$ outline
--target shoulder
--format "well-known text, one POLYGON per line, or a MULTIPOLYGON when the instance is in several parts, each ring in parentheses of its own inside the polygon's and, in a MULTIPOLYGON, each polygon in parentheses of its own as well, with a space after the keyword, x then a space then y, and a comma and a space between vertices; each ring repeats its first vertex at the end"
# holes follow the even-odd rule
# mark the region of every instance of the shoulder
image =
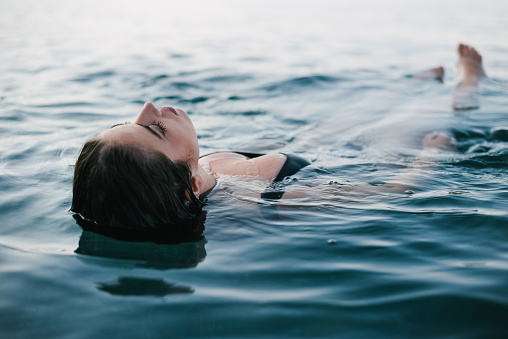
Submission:
POLYGON ((273 154, 261 155, 251 158, 241 154, 232 152, 221 152, 219 153, 215 153, 201 157, 199 161, 202 166, 209 171, 219 176, 224 175, 244 176, 252 180, 273 181, 283 167, 287 157, 283 154, 273 154))
POLYGON ((200 162, 213 161, 225 159, 248 159, 248 157, 240 153, 234 152, 212 152, 214 153, 207 154, 200 157, 200 162))

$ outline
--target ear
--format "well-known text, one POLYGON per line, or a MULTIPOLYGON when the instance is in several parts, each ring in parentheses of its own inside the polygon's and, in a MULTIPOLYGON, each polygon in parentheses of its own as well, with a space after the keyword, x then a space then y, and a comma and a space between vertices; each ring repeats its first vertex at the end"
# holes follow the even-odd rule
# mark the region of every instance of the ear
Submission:
POLYGON ((194 174, 192 177, 191 182, 192 191, 196 197, 200 197, 198 196, 203 192, 204 184, 204 180, 202 176, 198 174, 194 174))

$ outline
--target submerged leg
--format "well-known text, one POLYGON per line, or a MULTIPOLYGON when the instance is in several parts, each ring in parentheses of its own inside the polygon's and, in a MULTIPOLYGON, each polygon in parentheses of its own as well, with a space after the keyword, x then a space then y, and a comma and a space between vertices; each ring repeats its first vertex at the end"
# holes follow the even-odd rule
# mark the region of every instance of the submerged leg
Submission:
POLYGON ((444 76, 444 68, 441 66, 427 70, 411 75, 411 77, 419 79, 433 79, 437 80, 442 81, 444 76))
POLYGON ((483 68, 482 61, 482 57, 474 48, 464 44, 460 44, 457 49, 458 53, 458 60, 457 65, 463 74, 463 79, 456 89, 453 98, 453 110, 464 110, 475 109, 479 107, 478 100, 478 84, 482 77, 486 77, 486 74, 483 68))
POLYGON ((457 151, 457 146, 456 148, 455 140, 446 134, 446 133, 434 131, 436 132, 429 133, 423 138, 422 143, 424 149, 430 149, 446 151, 457 151))

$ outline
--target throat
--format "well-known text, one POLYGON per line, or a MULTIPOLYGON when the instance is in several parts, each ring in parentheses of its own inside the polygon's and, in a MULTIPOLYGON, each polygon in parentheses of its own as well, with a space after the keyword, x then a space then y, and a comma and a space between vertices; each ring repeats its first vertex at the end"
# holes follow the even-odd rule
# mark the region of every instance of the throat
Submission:
POLYGON ((199 166, 198 173, 203 179, 203 191, 200 195, 200 197, 204 197, 210 193, 216 185, 217 184, 217 180, 216 176, 213 172, 205 170, 203 167, 199 166))

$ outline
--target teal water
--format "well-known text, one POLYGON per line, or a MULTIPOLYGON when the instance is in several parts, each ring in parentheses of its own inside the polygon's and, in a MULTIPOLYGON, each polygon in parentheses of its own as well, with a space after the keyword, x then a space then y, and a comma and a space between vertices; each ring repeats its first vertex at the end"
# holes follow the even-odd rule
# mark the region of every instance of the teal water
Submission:
POLYGON ((0 290, 0 338, 277 338, 506 338, 508 331, 508 23, 508 5, 502 1, 383 1, 336 2, 332 1, 152 1, 4 1, 0 2, 0 290), (203 153, 226 149, 269 152, 295 152, 314 162, 295 176, 292 186, 336 189, 330 182, 352 185, 384 182, 399 176, 421 153, 420 139, 429 131, 448 131, 456 137, 460 152, 431 155, 433 165, 401 178, 417 184, 414 194, 344 195, 292 201, 266 202, 248 195, 257 187, 237 187, 234 179, 223 179, 209 200, 203 242, 172 245, 121 242, 80 230, 69 212, 73 167, 81 145, 89 137, 115 123, 133 120, 146 100, 157 104, 185 108, 195 123, 203 153), (455 68, 457 43, 471 43, 482 53, 489 80, 481 84, 477 110, 456 112, 451 109, 452 96, 460 77, 455 68), (446 70, 444 81, 419 81, 406 75, 441 64, 446 70))

